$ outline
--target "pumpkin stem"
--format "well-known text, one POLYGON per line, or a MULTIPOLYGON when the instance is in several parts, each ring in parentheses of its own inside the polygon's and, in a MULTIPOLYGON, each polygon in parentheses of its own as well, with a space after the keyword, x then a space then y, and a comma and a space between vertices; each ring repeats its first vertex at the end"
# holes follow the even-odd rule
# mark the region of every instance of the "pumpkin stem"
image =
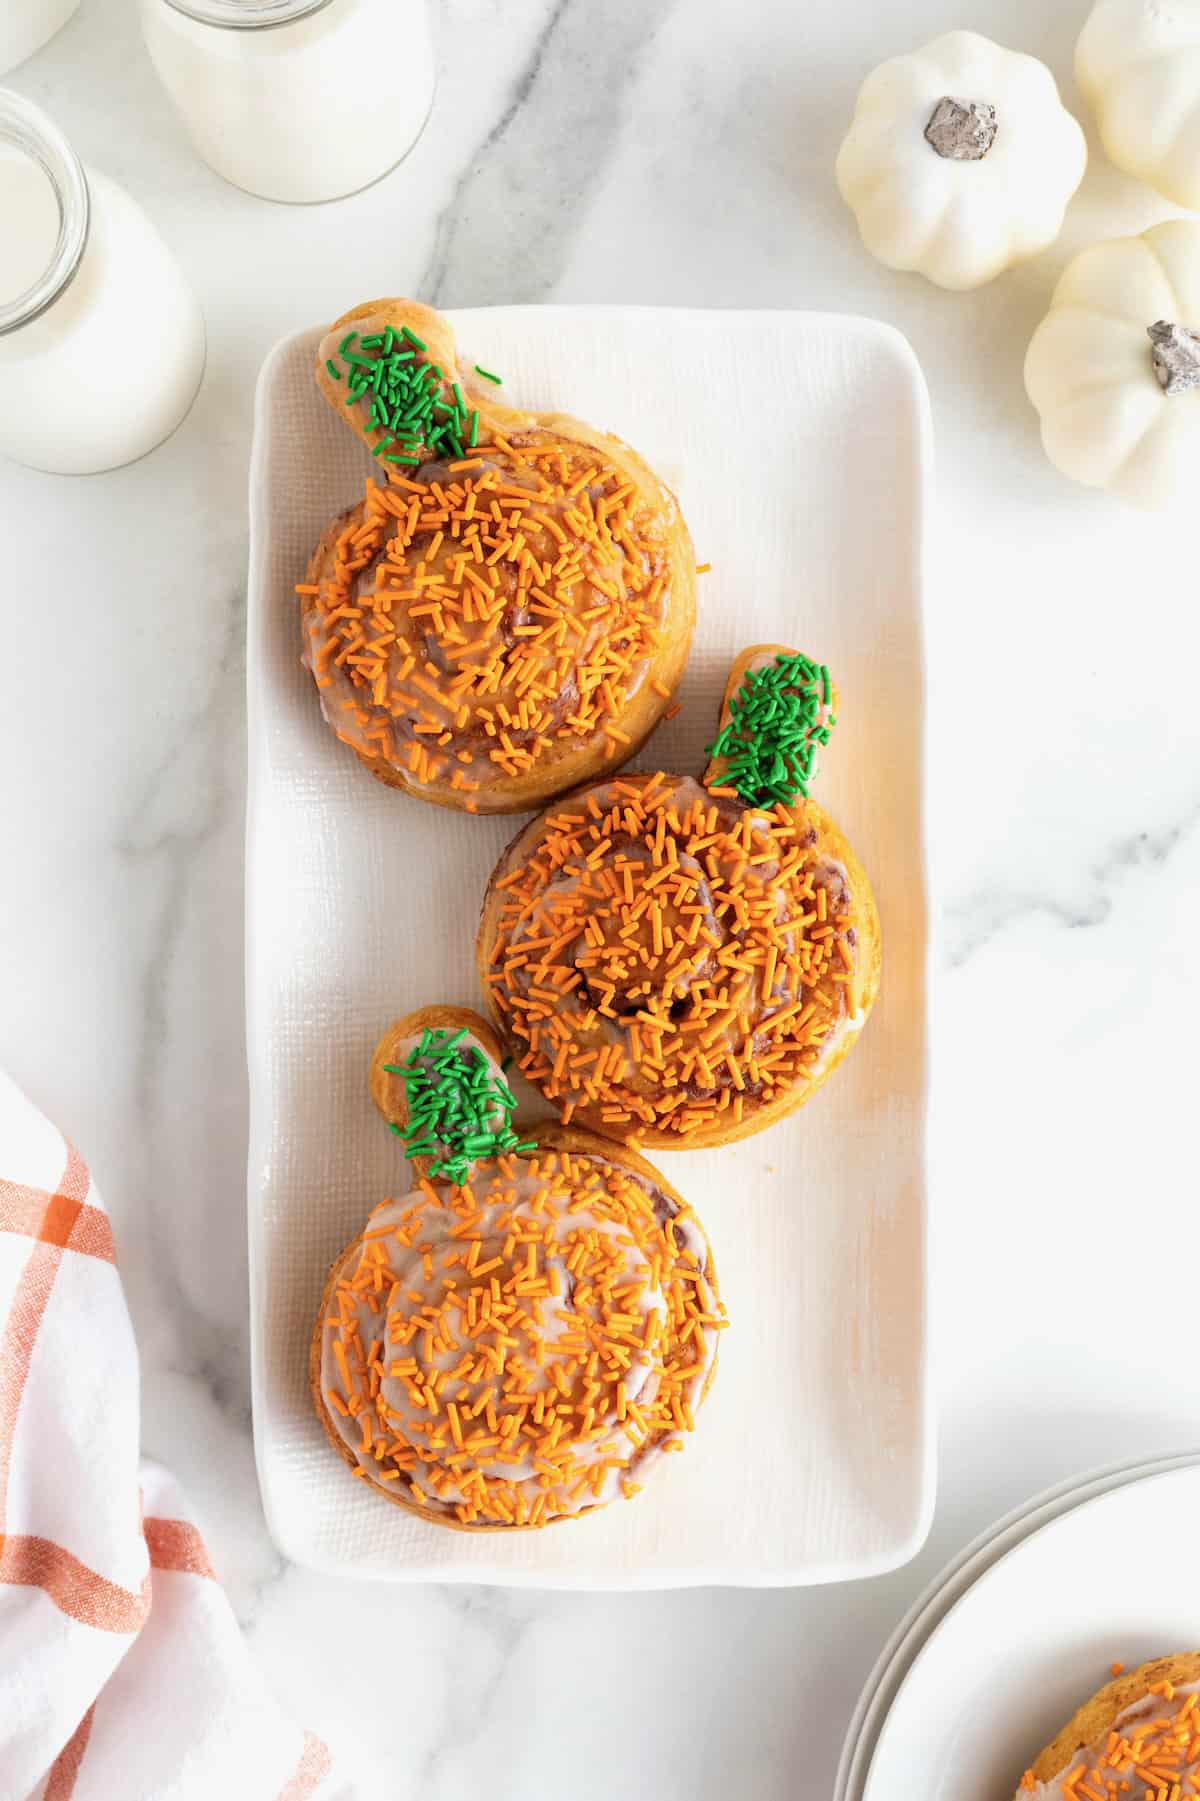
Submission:
POLYGON ((988 103, 955 99, 944 95, 937 102, 924 130, 924 137, 938 155, 949 160, 981 160, 990 149, 998 130, 995 107, 988 103))
POLYGON ((1151 353, 1155 376, 1166 395, 1174 395, 1200 386, 1200 334, 1177 323, 1160 320, 1147 328, 1152 347, 1151 353))

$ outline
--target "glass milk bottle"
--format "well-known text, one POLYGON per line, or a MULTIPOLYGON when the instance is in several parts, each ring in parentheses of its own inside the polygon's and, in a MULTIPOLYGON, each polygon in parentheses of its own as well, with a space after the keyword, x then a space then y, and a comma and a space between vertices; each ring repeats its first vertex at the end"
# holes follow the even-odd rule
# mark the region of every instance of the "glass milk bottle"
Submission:
POLYGON ((156 228, 127 193, 98 171, 85 170, 53 122, 23 98, 0 88, 0 453, 37 468, 60 473, 88 473, 116 467, 143 456, 172 432, 191 407, 203 373, 206 337, 197 303, 156 228))
POLYGON ((80 0, 0 0, 0 75, 5 74, 39 50, 74 15, 80 0))
POLYGON ((263 198, 294 203, 325 201, 356 192, 383 176, 402 159, 421 134, 430 110, 434 88, 434 60, 426 0, 141 0, 143 29, 151 58, 203 159, 229 182, 263 198))

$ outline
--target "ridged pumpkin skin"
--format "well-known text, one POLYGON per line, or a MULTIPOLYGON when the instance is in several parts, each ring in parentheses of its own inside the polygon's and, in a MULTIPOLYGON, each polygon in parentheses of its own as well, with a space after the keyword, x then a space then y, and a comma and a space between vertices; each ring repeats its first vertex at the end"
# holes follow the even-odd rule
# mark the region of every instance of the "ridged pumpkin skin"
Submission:
POLYGON ((1162 322, 1194 327, 1200 323, 1200 223, 1172 219, 1137 237, 1117 239, 1088 248, 1068 265, 1055 290, 1048 313, 1033 336, 1025 362, 1025 388, 1039 414, 1044 448, 1055 466, 1076 482, 1108 490, 1142 509, 1160 511, 1195 502, 1200 476, 1200 386, 1167 393, 1156 374, 1150 328, 1162 322))
POLYGON ((1097 0, 1077 42, 1075 64, 1077 81, 1093 113, 1106 154, 1119 169, 1140 179, 1183 208, 1200 211, 1200 4, 1195 0, 1172 0, 1168 6, 1149 0, 1097 0))
POLYGON ((913 52, 881 64, 864 82, 836 167, 839 190, 856 217, 865 246, 887 267, 920 273, 941 287, 958 290, 974 288, 1051 244, 1060 232, 1066 207, 1082 179, 1088 155, 1079 122, 1063 107, 1052 74, 1037 58, 1007 50, 975 32, 951 31, 913 52), (984 152, 940 155, 926 134, 940 100, 994 108, 994 136, 984 152))

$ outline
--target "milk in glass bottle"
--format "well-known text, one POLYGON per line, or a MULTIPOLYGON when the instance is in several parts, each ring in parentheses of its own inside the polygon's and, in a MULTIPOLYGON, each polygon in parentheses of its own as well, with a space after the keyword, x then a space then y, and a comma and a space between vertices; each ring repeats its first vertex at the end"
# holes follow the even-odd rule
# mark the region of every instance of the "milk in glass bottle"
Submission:
POLYGON ((128 194, 96 169, 85 169, 53 122, 21 96, 0 90, 0 455, 58 473, 86 473, 113 468, 141 457, 171 433, 189 410, 204 371, 205 335, 198 304, 157 229, 128 194))
POLYGON ((228 182, 264 198, 295 203, 326 201, 356 192, 383 176, 405 156, 424 128, 434 93, 434 59, 426 0, 141 0, 142 26, 150 56, 201 157, 228 182))
POLYGON ((31 56, 53 37, 78 9, 79 0, 0 0, 0 75, 5 74, 31 56))

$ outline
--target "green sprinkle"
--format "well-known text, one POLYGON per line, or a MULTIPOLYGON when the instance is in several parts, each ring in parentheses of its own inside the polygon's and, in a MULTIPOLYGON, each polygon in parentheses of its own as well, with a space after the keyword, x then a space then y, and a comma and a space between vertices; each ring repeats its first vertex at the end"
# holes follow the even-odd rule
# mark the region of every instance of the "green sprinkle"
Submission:
POLYGON ((331 378, 338 381, 342 380, 341 374, 332 360, 327 358, 326 365, 327 372, 331 378))
POLYGON ((827 744, 835 720, 828 710, 833 692, 828 668, 798 653, 776 656, 772 664, 748 672, 730 704, 728 721, 706 752, 726 764, 719 780, 752 805, 792 804, 798 793, 806 798, 816 770, 816 748, 827 744))
POLYGON ((501 377, 485 369, 481 366, 477 364, 475 366, 475 372, 485 379, 496 385, 502 385, 501 377))
POLYGON ((491 1072, 488 1060, 476 1046, 462 1043, 468 1032, 465 1027, 453 1032, 427 1029, 403 1065, 384 1065, 385 1070, 404 1079, 409 1118, 406 1128, 392 1127, 404 1140, 409 1156, 431 1156, 430 1173, 459 1185, 466 1181, 473 1162, 511 1150, 537 1148, 533 1141, 520 1145, 510 1122, 517 1103, 505 1079, 491 1072))
MULTIPOLYGON (((416 467, 429 460, 461 460, 478 446, 479 412, 468 409, 459 383, 451 382, 449 396, 444 391, 445 376, 441 366, 420 360, 418 353, 428 348, 407 326, 398 333, 390 327, 359 339, 354 331, 348 334, 340 347, 348 389, 347 407, 361 401, 369 409, 370 427, 382 435, 372 453, 386 462, 416 467)), ((332 379, 344 379, 332 359, 326 364, 332 379)))

